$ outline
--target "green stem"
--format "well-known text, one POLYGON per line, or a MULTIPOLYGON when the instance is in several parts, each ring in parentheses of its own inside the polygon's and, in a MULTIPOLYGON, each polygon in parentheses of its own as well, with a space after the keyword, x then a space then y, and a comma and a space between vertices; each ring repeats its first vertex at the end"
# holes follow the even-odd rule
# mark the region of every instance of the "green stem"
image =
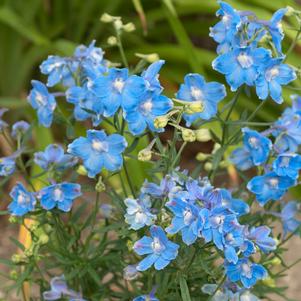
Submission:
POLYGON ((130 178, 127 167, 126 163, 125 158, 123 158, 124 162, 124 164, 123 164, 126 177, 128 183, 132 194, 134 197, 135 199, 136 197, 135 190, 131 181, 130 178))
POLYGON ((117 42, 119 43, 117 43, 119 50, 123 63, 126 68, 129 68, 128 62, 126 57, 122 42, 120 30, 116 28, 116 32, 117 42))

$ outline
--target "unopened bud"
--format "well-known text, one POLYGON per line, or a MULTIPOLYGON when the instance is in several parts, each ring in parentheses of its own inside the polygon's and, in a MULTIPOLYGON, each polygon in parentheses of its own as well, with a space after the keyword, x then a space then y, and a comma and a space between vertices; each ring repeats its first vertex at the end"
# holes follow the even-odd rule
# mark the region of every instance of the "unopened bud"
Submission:
POLYGON ((33 232, 37 230, 39 225, 37 222, 34 222, 30 224, 29 223, 28 227, 32 232, 33 230, 33 232))
POLYGON ((137 278, 139 273, 137 269, 136 270, 136 265, 128 265, 128 266, 124 268, 123 273, 123 275, 124 279, 129 280, 127 281, 133 280, 137 278))
POLYGON ((114 22, 114 27, 115 25, 116 30, 119 30, 123 28, 123 24, 121 20, 120 19, 116 19, 114 22))
POLYGON ((106 186, 105 188, 105 184, 104 184, 101 176, 100 175, 97 183, 95 187, 95 189, 97 192, 101 192, 105 190, 106 186))
POLYGON ((210 155, 208 154, 204 154, 206 153, 199 152, 196 156, 196 160, 200 161, 201 162, 205 161, 210 155))
POLYGON ((23 257, 19 254, 13 254, 11 258, 12 262, 17 264, 23 261, 22 258, 23 257))
POLYGON ((128 248, 129 251, 132 251, 134 246, 133 242, 130 240, 128 240, 126 244, 128 248))
POLYGON ((287 6, 286 8, 287 12, 286 10, 286 16, 292 16, 296 14, 296 10, 292 7, 291 6, 287 6))
POLYGON ((210 131, 207 129, 199 129, 195 131, 196 135, 196 140, 200 142, 207 142, 211 140, 211 138, 210 131))
POLYGON ((138 156, 138 160, 141 161, 146 162, 151 160, 152 156, 152 151, 147 148, 144 149, 143 148, 140 152, 139 150, 138 156))
POLYGON ((24 251, 24 255, 27 257, 29 257, 33 256, 33 252, 32 248, 29 248, 24 251))
POLYGON ((105 23, 110 23, 114 21, 114 17, 106 13, 105 13, 101 16, 100 21, 101 21, 105 23))
POLYGON ((143 59, 149 63, 153 63, 159 60, 160 60, 160 58, 158 54, 156 53, 147 54, 135 53, 136 56, 142 59, 143 59))
POLYGON ((10 216, 9 218, 9 222, 13 224, 19 223, 18 222, 18 218, 15 216, 10 216))
POLYGON ((87 171, 85 167, 82 165, 81 165, 77 168, 77 172, 79 175, 86 176, 87 175, 87 171))
POLYGON ((169 120, 169 118, 165 115, 157 117, 156 117, 154 121, 154 125, 156 129, 157 127, 157 129, 166 127, 167 124, 169 120))
POLYGON ((205 171, 209 171, 208 172, 212 170, 213 166, 211 162, 206 162, 204 165, 204 166, 205 171))
POLYGON ((13 280, 17 280, 19 277, 19 275, 17 271, 15 270, 11 270, 10 273, 10 278, 13 280))
POLYGON ((116 37, 114 36, 110 36, 109 38, 108 36, 107 42, 110 46, 114 46, 117 45, 118 42, 116 37))
POLYGON ((229 165, 228 161, 224 160, 223 160, 219 163, 219 167, 222 168, 227 168, 229 165))
POLYGON ((187 107, 185 111, 186 111, 186 113, 190 114, 199 113, 203 112, 204 108, 203 102, 201 101, 195 101, 191 103, 192 104, 187 105, 187 107))
POLYGON ((270 277, 267 277, 261 281, 267 286, 272 287, 276 287, 276 285, 275 280, 270 277))
POLYGON ((196 135, 194 131, 190 129, 185 129, 187 128, 183 129, 182 130, 182 137, 185 142, 194 142, 196 139, 196 135))
POLYGON ((132 32, 136 29, 134 23, 130 22, 124 25, 123 26, 124 31, 128 32, 132 32))
POLYGON ((274 266, 279 266, 281 264, 281 260, 277 257, 274 257, 271 261, 270 263, 274 266))
POLYGON ((43 229, 47 234, 51 233, 53 229, 51 225, 49 224, 45 224, 43 228, 43 229))
POLYGON ((41 234, 39 238, 39 243, 43 245, 48 243, 49 241, 49 236, 46 234, 41 234))
POLYGON ((216 153, 216 151, 218 151, 221 147, 221 145, 217 143, 215 143, 212 151, 212 154, 216 153))

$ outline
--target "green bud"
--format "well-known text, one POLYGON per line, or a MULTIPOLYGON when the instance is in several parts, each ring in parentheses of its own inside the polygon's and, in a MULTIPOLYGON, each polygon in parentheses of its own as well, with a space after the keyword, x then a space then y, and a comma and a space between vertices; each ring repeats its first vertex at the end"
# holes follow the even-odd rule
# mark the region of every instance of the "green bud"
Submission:
POLYGON ((204 168, 207 172, 211 171, 213 166, 211 162, 207 162, 204 164, 204 168))
POLYGON ((165 114, 164 116, 160 116, 155 118, 154 123, 155 128, 157 128, 157 129, 166 127, 167 123, 168 123, 169 119, 165 114))
POLYGON ((79 175, 86 176, 87 175, 87 171, 85 167, 82 165, 80 165, 77 170, 77 172, 79 175))
POLYGON ((107 42, 110 46, 114 46, 117 45, 118 42, 116 37, 114 36, 110 36, 109 38, 108 36, 107 42))
POLYGON ((274 257, 271 261, 270 263, 274 266, 279 266, 281 264, 281 260, 277 257, 274 257))
POLYGON ((152 151, 150 149, 146 148, 144 150, 143 148, 140 152, 139 150, 138 156, 138 160, 144 162, 150 161, 152 157, 152 151))
POLYGON ((153 63, 159 60, 160 58, 158 54, 156 53, 147 54, 135 53, 136 56, 142 59, 143 59, 149 63, 153 63))
POLYGON ((128 32, 132 32, 135 31, 136 28, 135 27, 134 23, 130 22, 124 25, 123 26, 124 31, 128 32))
POLYGON ((10 273, 10 278, 13 280, 17 280, 19 277, 19 275, 17 271, 15 270, 11 270, 10 273))
POLYGON ((115 19, 114 24, 114 25, 117 31, 118 29, 118 31, 121 30, 123 28, 123 24, 121 20, 122 19, 115 19))
POLYGON ((28 226, 29 229, 33 232, 37 230, 39 226, 39 223, 37 222, 32 222, 34 223, 30 223, 28 226))
POLYGON ((211 140, 211 135, 209 130, 207 129, 199 129, 195 131, 196 133, 196 140, 200 142, 207 142, 211 140))
POLYGON ((287 9, 286 14, 286 16, 292 16, 296 14, 297 14, 297 12, 293 7, 289 6, 287 6, 286 9, 287 9))
POLYGON ((105 23, 110 23, 114 21, 115 19, 114 17, 106 13, 105 13, 101 16, 100 21, 101 21, 105 23))
POLYGON ((41 234, 39 238, 39 243, 42 245, 47 244, 49 241, 49 236, 46 234, 41 234))
POLYGON ((126 244, 128 248, 129 251, 132 251, 134 245, 132 241, 128 240, 126 244))
POLYGON ((105 184, 104 184, 101 176, 99 176, 97 184, 96 183, 95 189, 97 192, 101 192, 105 190, 106 189, 105 184))
POLYGON ((187 105, 186 110, 185 108, 186 113, 190 114, 199 113, 203 112, 204 108, 203 102, 201 101, 195 101, 191 103, 192 104, 187 105))
POLYGON ((12 262, 17 264, 23 261, 22 256, 19 254, 13 254, 11 258, 12 262))
POLYGON ((10 216, 9 218, 9 222, 13 224, 17 224, 19 221, 19 219, 15 216, 10 216))
POLYGON ((27 257, 29 257, 33 256, 33 252, 32 248, 29 248, 24 251, 24 255, 27 257))
POLYGON ((208 154, 204 154, 206 153, 199 152, 196 156, 196 160, 200 161, 201 162, 205 161, 210 155, 208 154))
POLYGON ((196 135, 194 131, 190 129, 183 128, 182 131, 182 137, 185 142, 194 142, 196 139, 196 135))
POLYGON ((262 280, 263 284, 265 284, 267 286, 272 287, 276 287, 276 285, 275 280, 270 277, 266 277, 266 278, 262 280))
POLYGON ((53 229, 51 225, 49 224, 45 224, 43 228, 43 229, 47 234, 51 233, 53 229))
POLYGON ((223 160, 219 163, 219 167, 222 168, 227 168, 229 165, 228 161, 224 160, 223 160))
POLYGON ((221 145, 217 143, 215 143, 212 151, 212 154, 217 153, 215 152, 221 148, 221 145))

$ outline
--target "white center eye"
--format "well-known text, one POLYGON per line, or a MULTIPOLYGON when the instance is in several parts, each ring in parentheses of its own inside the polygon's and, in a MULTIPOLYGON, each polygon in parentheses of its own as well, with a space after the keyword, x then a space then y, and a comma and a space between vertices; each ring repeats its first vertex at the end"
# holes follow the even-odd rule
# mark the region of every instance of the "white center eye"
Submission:
POLYGON ((143 114, 147 114, 146 115, 150 113, 153 107, 153 103, 152 103, 151 99, 150 99, 146 101, 142 104, 141 104, 140 108, 141 108, 143 114))
POLYGON ((95 151, 102 152, 107 152, 108 150, 108 146, 106 142, 105 141, 101 141, 97 139, 93 139, 95 140, 92 140, 92 147, 95 151))
POLYGON ((202 92, 199 88, 193 87, 192 86, 190 90, 191 92, 191 96, 196 100, 203 100, 204 97, 202 92))
POLYGON ((135 218, 135 222, 138 223, 142 223, 144 222, 146 218, 146 214, 140 210, 136 213, 135 218))
POLYGON ((63 196, 63 193, 61 189, 57 187, 56 189, 55 187, 54 194, 54 199, 57 201, 61 201, 63 196))
POLYGON ((192 221, 193 219, 193 215, 190 209, 188 207, 184 212, 184 223, 185 225, 189 225, 192 221))
POLYGON ((113 84, 114 88, 120 93, 121 93, 124 87, 125 82, 124 81, 122 78, 116 78, 116 79, 113 84))
POLYGON ((243 274, 248 278, 251 278, 252 277, 251 272, 251 268, 249 264, 245 263, 243 263, 241 267, 242 267, 243 274))
POLYGON ((271 178, 270 180, 269 178, 269 183, 272 188, 277 188, 279 183, 279 180, 276 178, 271 178))
POLYGON ((227 240, 229 241, 233 241, 234 239, 234 237, 232 233, 228 233, 226 237, 227 240))
POLYGON ((288 167, 290 162, 290 157, 282 157, 281 159, 280 166, 283 167, 288 167))
POLYGON ((241 52, 237 57, 237 60, 242 68, 246 69, 251 67, 253 64, 253 60, 251 56, 250 56, 246 53, 245 52, 241 52))
POLYGON ((250 137, 248 140, 249 143, 251 147, 255 148, 255 149, 259 147, 259 142, 257 138, 255 137, 250 137))
POLYGON ((268 69, 266 73, 265 74, 266 80, 269 81, 273 80, 273 79, 279 75, 279 70, 277 66, 274 67, 269 69, 268 69))
POLYGON ((156 237, 155 237, 151 245, 153 250, 155 253, 159 253, 165 249, 165 247, 161 244, 160 240, 156 237))
POLYGON ((41 93, 37 92, 35 97, 35 101, 40 105, 43 106, 47 105, 46 104, 44 97, 41 93))

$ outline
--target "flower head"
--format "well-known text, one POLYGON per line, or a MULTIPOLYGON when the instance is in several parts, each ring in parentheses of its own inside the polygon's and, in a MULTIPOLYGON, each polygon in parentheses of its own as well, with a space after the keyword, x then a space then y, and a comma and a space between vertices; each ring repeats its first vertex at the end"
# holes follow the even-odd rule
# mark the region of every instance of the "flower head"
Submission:
POLYGON ((245 148, 247 147, 238 147, 240 148, 236 148, 232 153, 230 157, 230 161, 240 170, 244 171, 249 169, 254 166, 252 158, 249 151, 245 148))
POLYGON ((166 235, 163 229, 159 226, 153 225, 150 230, 151 237, 145 236, 135 243, 133 248, 135 252, 139 255, 147 255, 137 266, 137 271, 145 271, 153 265, 156 270, 161 270, 165 268, 169 263, 177 257, 179 245, 176 244, 168 240, 166 235))
POLYGON ((22 135, 26 133, 30 127, 30 124, 27 122, 22 120, 13 124, 12 128, 12 132, 11 133, 12 137, 16 139, 19 135, 22 135))
POLYGON ((252 227, 248 233, 247 234, 247 238, 260 248, 264 253, 270 252, 276 249, 276 242, 273 238, 269 236, 271 232, 271 229, 266 226, 260 226, 258 227, 252 227))
POLYGON ((282 208, 280 216, 281 218, 284 231, 284 236, 289 232, 294 232, 297 230, 301 223, 301 221, 296 218, 296 216, 300 210, 300 204, 294 201, 290 201, 282 208))
POLYGON ((29 97, 28 95, 28 100, 32 107, 36 110, 38 115, 39 123, 46 127, 50 127, 53 117, 53 113, 56 107, 56 101, 53 95, 49 93, 47 88, 44 84, 39 81, 35 80, 32 80, 32 84, 33 88, 30 92, 29 97))
POLYGON ((36 204, 36 200, 33 193, 32 192, 28 192, 22 183, 17 183, 14 187, 10 193, 11 198, 13 199, 11 203, 9 204, 8 208, 12 215, 22 216, 27 213, 34 210, 35 204, 36 204))
POLYGON ((0 158, 0 176, 8 176, 14 173, 15 169, 16 169, 16 165, 15 160, 13 157, 4 157, 0 158))
POLYGON ((273 169, 276 173, 277 175, 282 176, 287 176, 296 179, 299 177, 299 171, 301 168, 301 156, 297 154, 291 153, 281 153, 276 159, 273 163, 273 169))
POLYGON ((68 152, 75 156, 80 157, 83 161, 84 167, 87 169, 89 177, 95 177, 95 175, 101 172, 102 168, 105 168, 110 171, 114 171, 120 169, 123 163, 122 153, 125 149, 127 147, 127 143, 124 137, 118 134, 113 134, 108 137, 104 131, 92 130, 87 130, 87 137, 82 137, 75 139, 72 143, 68 145, 68 152))
POLYGON ((159 72, 161 68, 165 62, 164 60, 158 60, 150 65, 147 69, 142 72, 141 77, 146 81, 148 89, 152 90, 159 94, 163 89, 163 88, 160 83, 159 78, 159 72))

